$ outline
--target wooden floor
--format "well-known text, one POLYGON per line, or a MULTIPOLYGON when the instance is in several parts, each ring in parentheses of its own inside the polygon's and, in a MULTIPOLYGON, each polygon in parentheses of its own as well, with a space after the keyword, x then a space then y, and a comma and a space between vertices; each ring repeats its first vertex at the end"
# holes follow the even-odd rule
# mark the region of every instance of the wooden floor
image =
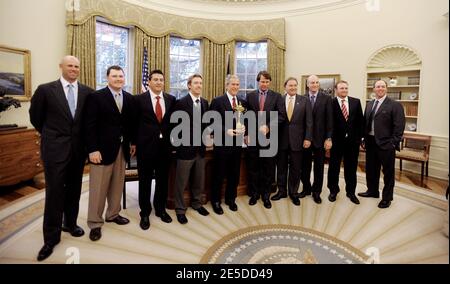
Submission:
MULTIPOLYGON (((8 204, 37 192, 45 187, 44 180, 44 175, 42 172, 32 180, 17 185, 8 187, 0 187, 0 208, 8 204)), ((448 182, 449 181, 432 177, 425 177, 422 184, 420 174, 412 173, 412 172, 396 170, 396 181, 398 181, 409 185, 413 185, 421 188, 426 191, 435 193, 441 195, 445 195, 448 186, 448 182)), ((358 167, 358 172, 364 172, 364 163, 360 163, 358 167)), ((85 168, 85 173, 87 173, 89 169, 85 168)))

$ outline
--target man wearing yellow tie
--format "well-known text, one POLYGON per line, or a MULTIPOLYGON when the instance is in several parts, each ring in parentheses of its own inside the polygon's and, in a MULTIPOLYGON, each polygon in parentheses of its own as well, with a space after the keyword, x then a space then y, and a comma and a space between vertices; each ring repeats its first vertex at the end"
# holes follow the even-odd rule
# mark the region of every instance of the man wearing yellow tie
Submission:
POLYGON ((286 93, 283 99, 287 111, 284 123, 280 126, 279 149, 277 164, 277 184, 279 191, 270 199, 277 200, 287 197, 287 192, 295 205, 300 205, 300 200, 297 192, 299 187, 301 174, 302 156, 303 149, 309 148, 311 144, 311 140, 313 123, 311 106, 306 97, 297 94, 298 86, 298 82, 295 78, 291 77, 285 81, 284 85, 286 93), (288 175, 288 168, 289 170, 289 178, 288 175))

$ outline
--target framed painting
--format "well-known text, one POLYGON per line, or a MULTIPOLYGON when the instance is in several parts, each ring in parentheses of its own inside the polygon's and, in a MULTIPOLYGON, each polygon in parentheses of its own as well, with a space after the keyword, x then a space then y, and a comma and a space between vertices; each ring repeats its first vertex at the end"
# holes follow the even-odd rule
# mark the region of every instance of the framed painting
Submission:
POLYGON ((6 96, 15 98, 21 101, 29 101, 31 97, 31 58, 30 51, 28 50, 16 48, 0 45, 0 97, 6 96))
MULTIPOLYGON (((340 80, 340 75, 338 74, 333 74, 329 75, 316 75, 319 79, 320 87, 320 91, 333 97, 334 97, 334 87, 336 83, 340 80)), ((301 79, 301 89, 303 93, 301 94, 306 94, 308 91, 307 80, 310 75, 302 75, 301 79)))

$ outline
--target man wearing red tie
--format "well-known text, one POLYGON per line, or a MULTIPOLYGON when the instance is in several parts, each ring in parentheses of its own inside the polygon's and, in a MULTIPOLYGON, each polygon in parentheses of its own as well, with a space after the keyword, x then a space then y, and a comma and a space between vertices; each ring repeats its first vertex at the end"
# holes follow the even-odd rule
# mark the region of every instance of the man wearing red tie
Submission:
POLYGON ((137 121, 137 128, 132 147, 136 147, 139 181, 139 195, 140 217, 141 217, 140 226, 143 230, 147 230, 150 226, 149 216, 152 210, 152 206, 150 201, 153 172, 155 172, 155 188, 154 203, 156 216, 161 218, 163 222, 170 223, 172 220, 165 210, 166 206, 168 190, 168 177, 170 150, 170 117, 176 100, 174 96, 163 92, 164 88, 164 76, 161 70, 154 70, 150 72, 148 81, 149 91, 135 97, 137 121))
POLYGON ((333 146, 330 151, 330 159, 328 173, 328 181, 327 185, 331 193, 328 198, 330 202, 335 202, 339 190, 339 176, 341 161, 344 160, 344 174, 346 186, 346 195, 353 203, 357 204, 361 203, 355 195, 355 191, 357 183, 357 179, 356 175, 360 144, 363 133, 363 116, 361 104, 359 99, 348 96, 348 83, 342 80, 337 83, 335 87, 336 97, 332 100, 333 110, 333 137, 332 135, 333 146))

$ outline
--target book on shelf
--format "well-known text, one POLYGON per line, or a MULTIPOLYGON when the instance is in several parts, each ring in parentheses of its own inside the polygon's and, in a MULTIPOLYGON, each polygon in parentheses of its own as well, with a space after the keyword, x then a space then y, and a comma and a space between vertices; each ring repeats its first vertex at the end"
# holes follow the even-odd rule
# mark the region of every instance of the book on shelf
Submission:
POLYGON ((420 83, 420 77, 418 76, 411 76, 409 77, 408 78, 408 85, 419 85, 420 83))
POLYGON ((417 116, 418 114, 418 107, 417 105, 406 103, 408 104, 404 104, 405 115, 408 116, 417 116))
POLYGON ((387 97, 389 97, 391 99, 396 100, 400 100, 401 96, 401 91, 397 91, 399 92, 389 92, 387 93, 387 97))

